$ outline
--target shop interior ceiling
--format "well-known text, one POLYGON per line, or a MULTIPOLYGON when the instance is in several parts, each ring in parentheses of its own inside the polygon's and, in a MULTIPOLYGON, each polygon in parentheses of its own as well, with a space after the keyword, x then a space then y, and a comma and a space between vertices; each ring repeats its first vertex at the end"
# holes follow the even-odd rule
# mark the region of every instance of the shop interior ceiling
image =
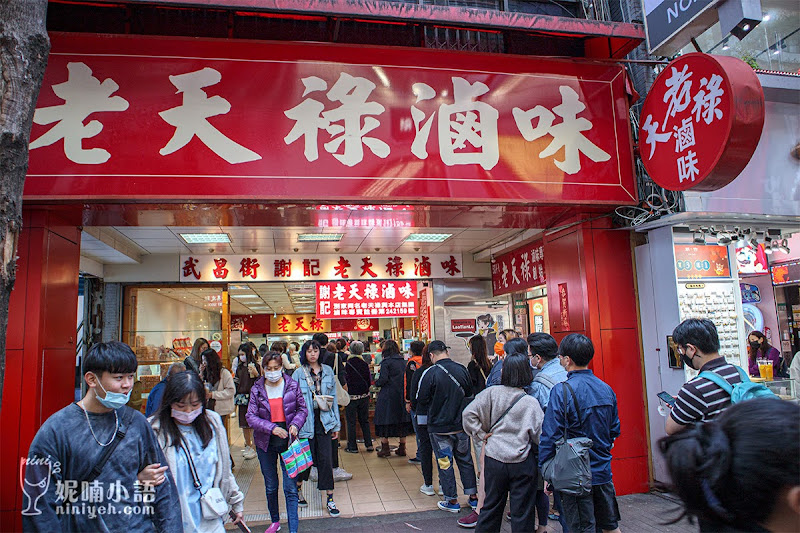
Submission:
MULTIPOLYGON (((245 253, 272 254, 314 253, 318 254, 385 253, 453 253, 472 254, 514 238, 523 230, 515 228, 479 228, 385 227, 351 227, 315 228, 305 226, 283 227, 231 227, 225 226, 183 227, 86 227, 82 234, 81 255, 102 264, 139 264, 146 255, 209 254, 241 254, 245 253), (223 233, 228 235, 231 242, 222 244, 188 244, 180 237, 180 233, 223 233), (336 242, 298 242, 298 235, 303 233, 343 233, 341 240, 336 242), (411 233, 439 233, 452 235, 441 242, 404 242, 411 233)), ((311 313, 315 311, 314 283, 270 283, 232 284, 230 288, 231 314, 311 313)), ((166 297, 207 310, 219 305, 212 297, 219 294, 219 290, 188 286, 184 288, 141 289, 156 291, 166 297)))

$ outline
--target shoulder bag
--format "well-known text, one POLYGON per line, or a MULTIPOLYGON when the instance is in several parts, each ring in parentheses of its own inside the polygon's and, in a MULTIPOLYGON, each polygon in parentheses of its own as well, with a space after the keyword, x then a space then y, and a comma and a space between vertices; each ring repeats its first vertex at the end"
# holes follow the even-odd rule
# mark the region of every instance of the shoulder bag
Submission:
POLYGON ((116 432, 113 440, 105 449, 99 460, 94 466, 85 480, 87 485, 96 479, 101 473, 105 465, 118 445, 125 436, 128 428, 132 420, 133 409, 122 409, 124 415, 119 417, 122 423, 116 432))
POLYGON ((511 410, 514 406, 528 394, 524 392, 519 395, 505 411, 501 415, 491 426, 488 432, 487 431, 487 436, 485 440, 488 440, 488 436, 492 433, 495 428, 511 410))
POLYGON ((474 396, 467 396, 464 388, 458 380, 443 366, 437 363, 434 365, 444 371, 451 380, 458 386, 462 393, 463 397, 461 407, 462 411, 474 398, 474 396))
POLYGON ((336 353, 334 359, 334 371, 336 391, 337 402, 340 407, 346 407, 350 402, 350 397, 348 393, 344 388, 338 378, 338 371, 339 355, 340 354, 336 353))
POLYGON ((181 443, 181 447, 186 455, 195 488, 200 492, 200 499, 203 518, 207 520, 214 520, 228 514, 229 506, 220 488, 216 487, 210 487, 206 492, 202 492, 202 487, 192 458, 182 438, 181 443))
POLYGON ((564 434, 555 444, 555 453, 553 457, 543 463, 542 475, 557 491, 576 496, 585 496, 591 493, 592 474, 590 464, 589 450, 593 445, 593 441, 587 437, 568 438, 569 414, 567 394, 568 389, 573 399, 579 425, 582 426, 579 403, 573 389, 567 382, 563 382, 562 390, 565 411, 564 434))
POLYGON ((334 396, 320 395, 316 394, 316 388, 311 378, 308 374, 305 367, 303 365, 302 369, 313 400, 321 411, 330 411, 333 405, 334 396))

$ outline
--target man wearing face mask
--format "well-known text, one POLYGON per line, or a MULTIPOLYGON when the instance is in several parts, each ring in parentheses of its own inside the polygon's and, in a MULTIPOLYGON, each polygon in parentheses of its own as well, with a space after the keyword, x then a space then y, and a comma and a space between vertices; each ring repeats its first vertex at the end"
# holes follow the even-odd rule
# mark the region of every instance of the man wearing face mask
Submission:
MULTIPOLYGON (((673 332, 672 336, 681 358, 686 365, 701 372, 708 371, 716 373, 732 385, 740 383, 741 379, 737 367, 729 363, 718 353, 720 347, 717 330, 713 322, 707 319, 689 319, 680 323, 673 332)), ((730 395, 717 384, 705 378, 698 376, 683 385, 667 418, 665 430, 668 435, 675 434, 691 424, 710 421, 731 405, 730 395)))
POLYGON ((53 414, 38 431, 30 447, 25 474, 23 525, 24 531, 81 531, 172 532, 181 530, 181 516, 176 489, 171 473, 167 471, 165 458, 145 417, 127 406, 138 363, 132 349, 119 341, 93 345, 84 360, 82 368, 88 389, 83 398, 53 414), (137 483, 137 473, 141 479, 152 480, 156 486, 149 490, 147 499, 137 483))

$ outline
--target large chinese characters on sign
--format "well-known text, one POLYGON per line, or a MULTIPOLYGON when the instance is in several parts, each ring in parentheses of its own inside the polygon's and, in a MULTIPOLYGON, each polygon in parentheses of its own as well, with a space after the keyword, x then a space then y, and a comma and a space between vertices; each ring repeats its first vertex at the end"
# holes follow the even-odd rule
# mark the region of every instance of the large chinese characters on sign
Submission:
POLYGON ((738 176, 750 160, 759 141, 764 123, 764 96, 759 80, 750 66, 736 58, 692 53, 669 63, 656 79, 642 107, 639 146, 642 160, 648 173, 656 183, 669 190, 685 190, 712 191, 725 186, 738 176))
POLYGON ((544 258, 544 246, 542 240, 537 240, 527 245, 492 259, 492 287, 494 296, 525 290, 540 285, 544 285, 546 281, 546 276, 544 258))
POLYGON ((635 203, 625 74, 621 66, 523 57, 305 44, 62 34, 52 34, 53 49, 35 114, 31 140, 31 162, 25 192, 26 198, 171 198, 190 199, 227 198, 319 201, 422 200, 532 202, 635 203))
POLYGON ((413 281, 382 281, 370 282, 356 281, 354 282, 320 282, 316 284, 316 316, 322 318, 343 318, 366 317, 388 318, 397 317, 417 317, 418 304, 417 283, 413 281))
POLYGON ((233 255, 222 254, 218 255, 185 255, 180 257, 180 268, 179 281, 194 282, 293 281, 404 279, 425 279, 429 278, 450 279, 463 277, 460 254, 394 254, 372 255, 344 254, 326 255, 311 254, 305 255, 233 255))

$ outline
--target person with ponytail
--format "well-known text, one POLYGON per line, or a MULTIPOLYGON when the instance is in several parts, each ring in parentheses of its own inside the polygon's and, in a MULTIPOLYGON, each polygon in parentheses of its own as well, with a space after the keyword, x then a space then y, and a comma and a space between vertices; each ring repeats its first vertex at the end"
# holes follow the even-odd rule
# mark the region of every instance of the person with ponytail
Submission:
POLYGON ((174 477, 180 502, 184 533, 225 533, 224 520, 229 516, 227 511, 215 518, 206 518, 201 497, 211 489, 218 489, 236 517, 234 524, 242 522, 244 497, 233 475, 226 432, 219 414, 207 408, 206 393, 203 382, 197 373, 190 370, 175 375, 167 382, 159 411, 149 419, 166 460, 167 464, 174 477), (195 479, 202 485, 197 488, 195 479))
POLYGON ((659 443, 672 483, 671 490, 683 501, 683 513, 673 523, 687 516, 698 519, 701 532, 794 533, 800 529, 800 406, 777 398, 758 398, 733 405, 709 422, 689 426, 681 432, 661 439, 659 443))

